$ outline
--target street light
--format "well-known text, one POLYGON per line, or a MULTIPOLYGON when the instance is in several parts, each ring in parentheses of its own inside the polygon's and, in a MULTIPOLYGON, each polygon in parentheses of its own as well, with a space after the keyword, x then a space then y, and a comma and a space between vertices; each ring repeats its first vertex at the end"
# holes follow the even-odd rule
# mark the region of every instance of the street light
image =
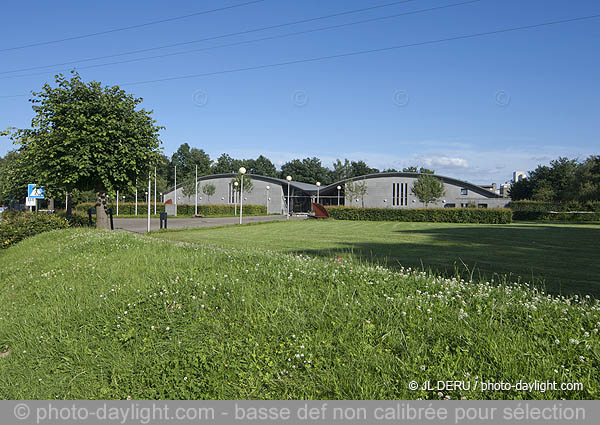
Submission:
POLYGON ((337 202, 338 207, 340 204, 340 194, 341 186, 338 185, 337 188, 338 193, 337 202))
POLYGON ((117 189, 116 194, 116 216, 120 215, 119 214, 119 192, 117 189))
POLYGON ((234 202, 234 216, 237 216, 237 200, 235 199, 236 197, 237 192, 239 183, 236 180, 234 183, 234 194, 233 198, 234 202))
POLYGON ((317 203, 319 203, 319 188, 320 190, 321 183, 317 181, 316 183, 317 189, 317 203))
POLYGON ((286 178, 287 182, 288 182, 287 201, 287 215, 286 219, 290 220, 289 219, 290 213, 290 182, 292 181, 292 177, 288 175, 286 178))
POLYGON ((268 211, 269 195, 270 186, 268 184, 266 187, 266 209, 267 215, 269 214, 268 211))
POLYGON ((241 178, 240 197, 240 214, 239 223, 241 226, 242 222, 242 218, 243 214, 242 215, 243 203, 243 179, 245 172, 246 174, 246 170, 243 166, 239 168, 239 173, 241 174, 241 178))

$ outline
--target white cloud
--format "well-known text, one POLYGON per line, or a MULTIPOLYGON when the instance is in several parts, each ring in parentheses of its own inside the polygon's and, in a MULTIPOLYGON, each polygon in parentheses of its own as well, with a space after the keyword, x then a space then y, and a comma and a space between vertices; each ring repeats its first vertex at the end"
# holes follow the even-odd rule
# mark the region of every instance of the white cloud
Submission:
POLYGON ((438 157, 425 157, 420 160, 425 166, 430 167, 434 167, 438 166, 448 168, 468 168, 469 164, 465 158, 455 157, 440 156, 438 157))

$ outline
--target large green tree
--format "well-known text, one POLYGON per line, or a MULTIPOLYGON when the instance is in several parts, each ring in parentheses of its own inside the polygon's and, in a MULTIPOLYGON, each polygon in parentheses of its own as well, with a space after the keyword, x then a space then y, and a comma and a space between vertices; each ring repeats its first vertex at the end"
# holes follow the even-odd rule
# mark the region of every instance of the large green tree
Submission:
POLYGON ((271 177, 279 177, 275 166, 269 159, 262 155, 261 155, 254 160, 250 160, 246 161, 246 167, 249 173, 259 175, 271 177))
POLYGON ((325 167, 322 166, 320 159, 315 157, 311 158, 306 158, 301 160, 297 159, 292 160, 282 165, 280 175, 282 179, 289 175, 296 181, 315 184, 318 181, 324 184, 328 184, 330 171, 325 167))
POLYGON ((425 206, 427 209, 428 204, 436 201, 445 195, 445 190, 442 182, 437 178, 429 174, 421 174, 414 182, 411 191, 425 206))
POLYGON ((56 87, 45 83, 40 92, 33 93, 32 101, 35 112, 31 129, 22 129, 12 133, 13 140, 20 145, 19 151, 32 174, 37 177, 37 183, 45 186, 47 196, 56 197, 75 189, 96 191, 97 228, 107 228, 109 224, 106 212, 106 195, 117 190, 132 190, 137 177, 144 179, 157 162, 160 144, 159 132, 162 127, 157 126, 151 116, 152 112, 138 107, 143 100, 127 93, 117 86, 103 86, 94 80, 86 84, 75 71, 69 79, 60 74, 55 77, 56 87))

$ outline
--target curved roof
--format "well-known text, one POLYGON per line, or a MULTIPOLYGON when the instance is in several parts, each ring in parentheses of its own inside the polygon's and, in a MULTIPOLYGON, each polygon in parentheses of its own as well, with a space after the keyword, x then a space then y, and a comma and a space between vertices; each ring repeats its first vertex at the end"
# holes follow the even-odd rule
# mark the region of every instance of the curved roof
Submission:
MULTIPOLYGON (((317 186, 309 183, 299 182, 292 180, 290 183, 290 187, 298 189, 306 192, 311 194, 317 192, 317 186)), ((246 174, 253 179, 264 181, 275 184, 278 184, 282 186, 286 186, 288 182, 284 179, 277 178, 253 174, 246 174)), ((231 179, 237 176, 237 173, 225 173, 223 174, 219 174, 200 176, 198 177, 198 181, 209 180, 221 178, 226 178, 231 179)), ((184 184, 178 184, 176 188, 181 188, 184 184)))
MULTIPOLYGON (((337 191, 338 184, 342 186, 347 182, 359 180, 368 179, 387 177, 402 177, 417 178, 423 174, 419 173, 405 172, 381 172, 383 173, 378 173, 348 178, 329 185, 321 189, 320 192, 324 194, 329 191, 337 191)), ((498 198, 503 198, 502 196, 474 184, 453 178, 434 174, 428 174, 439 179, 443 182, 466 188, 477 193, 484 195, 487 197, 498 198)))

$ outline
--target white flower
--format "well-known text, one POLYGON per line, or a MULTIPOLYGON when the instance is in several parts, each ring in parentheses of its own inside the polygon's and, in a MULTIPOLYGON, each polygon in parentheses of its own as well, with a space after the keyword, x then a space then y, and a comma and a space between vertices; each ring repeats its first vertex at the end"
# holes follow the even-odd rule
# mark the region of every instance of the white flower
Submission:
POLYGON ((168 332, 170 329, 170 327, 167 326, 166 329, 168 332))

